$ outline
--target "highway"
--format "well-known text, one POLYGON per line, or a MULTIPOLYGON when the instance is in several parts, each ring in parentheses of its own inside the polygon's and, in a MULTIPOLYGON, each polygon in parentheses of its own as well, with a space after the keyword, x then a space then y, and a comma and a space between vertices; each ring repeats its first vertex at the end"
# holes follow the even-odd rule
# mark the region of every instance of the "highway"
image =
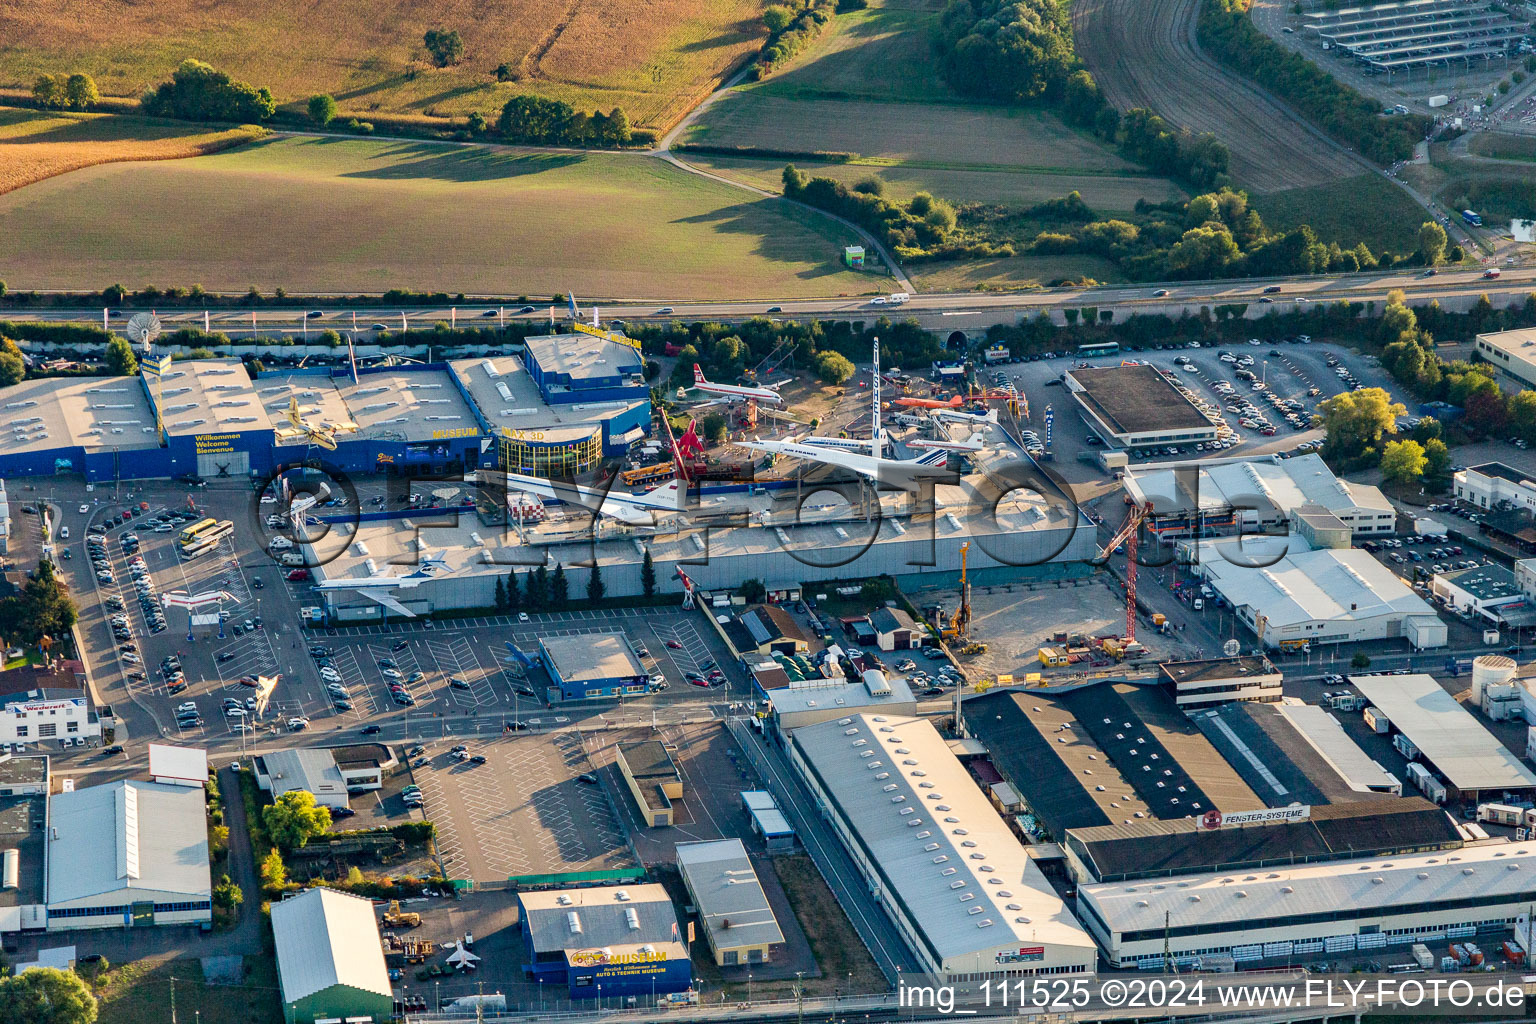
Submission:
MULTIPOLYGON (((1050 289, 1030 292, 963 292, 916 294, 900 304, 864 295, 777 301, 770 299, 681 303, 674 305, 628 299, 597 300, 604 321, 651 322, 710 320, 737 321, 763 315, 788 319, 834 319, 913 318, 929 329, 972 329, 1049 311, 1059 322, 1061 309, 1088 306, 1113 310, 1120 321, 1132 313, 1160 313, 1175 316, 1210 304, 1249 303, 1248 316, 1258 317, 1269 309, 1286 313, 1312 303, 1349 301, 1383 303, 1391 290, 1402 290, 1412 304, 1438 300, 1447 310, 1465 310, 1486 293, 1497 306, 1522 301, 1536 286, 1536 267, 1504 267, 1500 279, 1483 279, 1482 269, 1445 269, 1430 278, 1415 270, 1368 272, 1346 275, 1050 289)), ((299 337, 329 329, 353 333, 364 342, 378 330, 427 329, 442 321, 459 328, 547 320, 552 313, 558 322, 569 316, 565 303, 530 303, 474 301, 461 306, 422 306, 400 309, 335 307, 322 296, 313 307, 264 307, 252 309, 165 307, 156 310, 167 330, 182 326, 208 327, 234 338, 281 334, 299 337)), ((6 309, 7 318, 102 324, 102 308, 6 309)), ((132 310, 113 310, 106 324, 121 329, 132 310)), ((588 319, 594 301, 581 299, 582 317, 588 319)))

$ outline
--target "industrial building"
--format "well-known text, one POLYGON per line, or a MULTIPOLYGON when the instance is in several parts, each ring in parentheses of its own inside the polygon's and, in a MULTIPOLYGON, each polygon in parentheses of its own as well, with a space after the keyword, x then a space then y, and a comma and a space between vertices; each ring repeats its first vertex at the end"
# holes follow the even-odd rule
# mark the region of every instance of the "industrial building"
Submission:
POLYGON ((211 923, 211 882, 204 791, 191 787, 122 781, 58 793, 49 800, 47 858, 48 930, 57 931, 77 929, 211 923))
POLYGON ((1482 794, 1522 793, 1536 796, 1536 776, 1432 677, 1424 674, 1401 675, 1351 675, 1348 680, 1390 723, 1396 747, 1408 758, 1410 775, 1425 794, 1440 804, 1479 799, 1482 794), (1435 793, 1435 786, 1443 781, 1443 787, 1435 793))
POLYGON ((1536 897, 1536 843, 1522 842, 1398 854, 1389 857, 1271 866, 1268 870, 1222 871, 1172 875, 1159 880, 1086 884, 1080 887, 1077 905, 1083 921, 1114 967, 1162 966, 1165 944, 1182 967, 1200 959, 1229 957, 1238 963, 1381 951, 1406 957, 1409 945, 1422 941, 1442 948, 1447 940, 1501 934, 1536 897))
POLYGON ((1062 379, 1068 391, 1076 400, 1090 429, 1107 443, 1124 449, 1153 445, 1179 445, 1215 440, 1218 428, 1198 408, 1154 367, 1142 364, 1117 365, 1066 370, 1062 379))
POLYGON ((394 1000, 372 901, 320 886, 271 904, 271 918, 279 980, 286 1024, 303 1024, 323 1020, 384 1024, 393 1018, 394 1000))
POLYGON ((748 608, 724 625, 724 632, 737 656, 782 654, 786 655, 803 654, 809 650, 811 640, 797 622, 781 607, 774 605, 758 605, 748 608))
POLYGON ((686 889, 702 925, 706 941, 717 965, 726 967, 770 962, 772 948, 783 944, 784 938, 771 906, 741 840, 731 839, 677 844, 676 850, 678 867, 686 889))
POLYGON ((288 792, 301 791, 311 793, 319 805, 334 808, 349 807, 349 795, 353 792, 380 788, 382 780, 378 759, 369 757, 349 764, 349 770, 344 770, 332 750, 321 748, 290 748, 268 752, 254 759, 254 773, 259 789, 271 793, 274 800, 288 792))
POLYGON ((1059 839, 1070 829, 1152 818, 1171 819, 1202 815, 1214 809, 1227 813, 1262 809, 1265 805, 1188 718, 1163 686, 1152 683, 1104 682, 1052 691, 997 690, 966 699, 962 705, 967 734, 983 742, 1000 774, 1022 800, 1028 816, 1021 826, 1039 836, 1059 839))
POLYGON ((927 719, 860 713, 796 730, 789 744, 789 757, 870 888, 917 958, 911 972, 936 975, 940 981, 1000 980, 1030 975, 1092 973, 1097 955, 1092 941, 933 726, 927 719))
POLYGON ((756 699, 766 706, 766 721, 773 734, 786 737, 797 729, 857 712, 903 716, 916 714, 916 699, 905 677, 872 670, 872 674, 862 674, 858 682, 850 681, 841 671, 831 678, 816 674, 790 676, 781 663, 768 662, 749 666, 756 699))
POLYGON ((1231 703, 1191 712, 1192 721, 1267 806, 1280 809, 1298 803, 1311 806, 1372 800, 1381 795, 1401 795, 1403 783, 1362 750, 1327 710, 1292 699, 1271 704, 1231 703))
POLYGON ((648 675, 620 632, 586 634, 564 637, 541 637, 538 641, 538 658, 552 680, 550 700, 567 701, 619 697, 626 694, 642 694, 648 691, 648 675))
POLYGON ((627 344, 580 333, 527 339, 522 355, 423 364, 283 369, 251 375, 240 359, 179 359, 158 376, 149 366, 135 378, 46 378, 24 381, 5 390, 11 437, 0 440, 0 476, 32 476, 79 473, 91 481, 196 475, 204 478, 261 476, 278 466, 318 457, 329 467, 345 473, 450 474, 486 467, 560 476, 593 470, 604 456, 619 456, 649 432, 652 413, 639 352, 627 344), (302 422, 330 433, 335 448, 317 449, 307 431, 288 422, 289 405, 296 402, 302 422))
POLYGON ((1372 73, 1394 74, 1422 68, 1469 67, 1475 61, 1503 60, 1512 53, 1527 31, 1525 25, 1512 19, 1504 6, 1484 0, 1402 0, 1398 2, 1315 10, 1302 15, 1303 30, 1319 41, 1324 49, 1354 58, 1372 73))
POLYGON ((1187 711, 1206 706, 1234 701, 1278 701, 1282 695, 1283 675, 1266 657, 1248 656, 1164 662, 1158 666, 1161 679, 1173 689, 1175 704, 1187 711))
POLYGON ((1501 373, 1511 378, 1519 387, 1526 388, 1536 387, 1536 328, 1525 328, 1477 335, 1475 345, 1476 354, 1501 373))
POLYGON ((1498 564, 1491 563, 1475 567, 1434 574, 1431 583, 1432 593, 1450 609, 1464 616, 1479 618, 1494 626, 1522 627, 1536 624, 1536 610, 1530 597, 1518 585, 1514 572, 1498 564))
POLYGON ((542 983, 565 986, 570 999, 625 997, 669 994, 688 990, 692 984, 691 960, 680 936, 676 910, 660 884, 519 892, 519 920, 527 957, 525 972, 542 983))
POLYGON ((1202 819, 1148 820, 1069 830, 1063 844, 1070 876, 1080 884, 1160 879, 1201 872, 1260 872, 1279 867, 1371 857, 1388 857, 1434 850, 1455 851, 1465 844, 1453 821, 1437 806, 1418 796, 1399 799, 1384 799, 1295 809, 1296 813, 1245 825, 1230 820, 1210 829, 1202 819))
POLYGON ((0 761, 0 937, 11 936, 20 931, 43 930, 47 925, 46 894, 46 848, 49 777, 48 758, 40 756, 14 756, 0 761))
POLYGON ((1468 467, 1455 473, 1453 479, 1455 497, 1483 509, 1494 509, 1505 503, 1522 512, 1536 512, 1536 482, 1527 474, 1503 463, 1491 462, 1468 467))
POLYGON ((1315 452, 1288 459, 1273 456, 1224 461, 1204 460, 1196 466, 1156 467, 1128 470, 1123 482, 1128 499, 1137 506, 1154 506, 1147 528, 1161 537, 1205 536, 1279 532, 1298 515, 1315 516, 1321 511, 1343 522, 1357 539, 1394 532, 1397 512, 1377 487, 1339 480, 1315 452))
POLYGON ((1311 549, 1300 537, 1232 538, 1183 543, 1192 571, 1233 607, 1240 622, 1261 636, 1265 647, 1287 650, 1334 643, 1401 638, 1420 650, 1446 646, 1447 628, 1430 605, 1411 590, 1395 573, 1368 553, 1357 549, 1311 549))
POLYGON ((642 821, 649 827, 662 827, 674 825, 674 802, 683 798, 683 778, 674 761, 668 746, 656 740, 620 743, 616 746, 616 763, 638 809, 642 821))

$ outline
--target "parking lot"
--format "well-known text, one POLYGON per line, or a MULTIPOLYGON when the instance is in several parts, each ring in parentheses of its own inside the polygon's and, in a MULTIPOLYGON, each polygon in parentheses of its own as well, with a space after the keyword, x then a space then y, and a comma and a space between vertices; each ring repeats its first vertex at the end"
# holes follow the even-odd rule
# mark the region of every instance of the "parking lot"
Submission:
POLYGON ((421 789, 427 816, 438 826, 437 844, 448 876, 495 883, 514 876, 625 868, 635 863, 607 792, 595 776, 580 778, 594 770, 577 732, 563 731, 544 735, 509 735, 464 744, 467 755, 486 759, 480 764, 454 758, 450 741, 429 742, 411 759, 413 780, 421 789))

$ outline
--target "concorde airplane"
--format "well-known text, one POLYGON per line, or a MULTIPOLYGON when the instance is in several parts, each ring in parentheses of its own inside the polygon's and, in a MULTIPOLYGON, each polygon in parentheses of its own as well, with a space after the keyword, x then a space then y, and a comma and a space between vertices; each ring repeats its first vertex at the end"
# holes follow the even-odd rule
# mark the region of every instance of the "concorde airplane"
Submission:
POLYGON ((775 405, 783 405, 786 400, 776 390, 786 382, 766 387, 749 387, 716 383, 707 380, 698 364, 694 364, 694 387, 685 390, 697 390, 708 394, 720 396, 728 401, 735 400, 745 400, 763 402, 775 405))
POLYGON ((658 518, 683 512, 680 480, 675 478, 644 494, 632 494, 608 491, 601 487, 594 487, 507 472, 506 477, 508 490, 522 490, 542 498, 569 503, 630 525, 639 526, 656 526, 658 518))
POLYGON ((445 550, 421 559, 415 571, 397 576, 384 569, 374 569, 368 577, 327 579, 314 585, 318 591, 355 591, 383 606, 392 612, 408 617, 415 617, 415 613, 409 610, 392 595, 392 591, 413 589, 429 579, 450 575, 455 571, 447 567, 445 550))
POLYGON ((986 447, 983 433, 975 432, 967 439, 962 441, 917 439, 906 442, 908 447, 920 449, 962 453, 973 453, 981 451, 986 447))
POLYGON ((883 482, 909 490, 916 490, 922 482, 956 482, 958 474, 947 469, 948 451, 936 450, 911 459, 891 459, 793 441, 784 442, 755 440, 739 443, 749 450, 792 457, 806 461, 843 468, 878 483, 883 482))

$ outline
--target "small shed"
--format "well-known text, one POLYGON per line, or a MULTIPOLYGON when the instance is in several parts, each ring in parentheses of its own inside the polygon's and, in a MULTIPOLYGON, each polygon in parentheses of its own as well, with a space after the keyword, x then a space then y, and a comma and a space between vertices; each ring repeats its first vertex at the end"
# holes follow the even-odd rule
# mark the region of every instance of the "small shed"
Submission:
POLYGON ((926 634, 903 608, 880 607, 870 614, 869 621, 875 635, 877 646, 883 651, 906 650, 921 647, 926 634))
POLYGON ((846 246, 844 250, 844 260, 846 265, 851 268, 863 268, 865 265, 865 249, 861 246, 846 246))

